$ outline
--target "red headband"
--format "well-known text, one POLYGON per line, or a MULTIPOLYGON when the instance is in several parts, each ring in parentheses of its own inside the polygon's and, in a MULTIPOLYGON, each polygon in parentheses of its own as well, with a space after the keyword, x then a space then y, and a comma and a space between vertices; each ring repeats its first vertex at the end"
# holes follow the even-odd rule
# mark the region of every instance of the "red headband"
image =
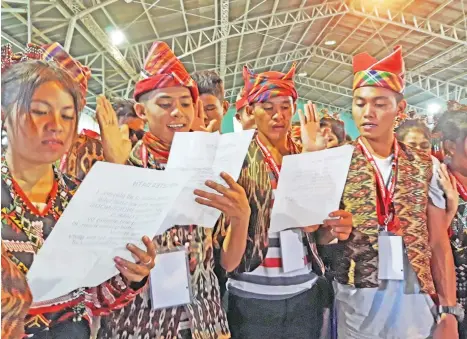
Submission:
POLYGON ((156 41, 152 46, 145 63, 143 74, 146 78, 138 82, 135 88, 134 95, 135 101, 143 94, 158 88, 173 87, 179 86, 186 87, 190 90, 194 103, 197 102, 199 95, 198 87, 185 68, 165 42, 156 41))
POLYGON ((248 104, 251 104, 255 102, 263 102, 272 97, 283 96, 291 96, 295 102, 298 97, 298 94, 295 88, 293 78, 295 74, 295 63, 289 71, 289 72, 285 74, 280 72, 272 71, 256 74, 248 69, 245 65, 243 71, 243 76, 245 84, 245 90, 246 92, 244 97, 248 104))

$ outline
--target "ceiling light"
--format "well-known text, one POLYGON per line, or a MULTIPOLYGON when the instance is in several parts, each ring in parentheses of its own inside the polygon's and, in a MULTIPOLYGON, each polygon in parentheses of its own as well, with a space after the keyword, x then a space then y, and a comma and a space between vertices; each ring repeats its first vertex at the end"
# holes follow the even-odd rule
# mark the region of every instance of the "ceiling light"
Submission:
POLYGON ((325 45, 330 46, 332 46, 336 44, 336 41, 334 40, 327 40, 326 42, 325 40, 325 45))
POLYGON ((125 36, 123 32, 121 30, 115 29, 117 30, 113 30, 110 35, 111 37, 112 42, 114 45, 118 45, 122 44, 125 40, 125 36))
POLYGON ((304 77, 307 76, 307 72, 300 72, 302 73, 298 73, 299 78, 300 77, 304 77))
POLYGON ((434 104, 429 104, 427 108, 428 113, 432 115, 436 114, 441 111, 441 106, 439 104, 433 103, 434 104))

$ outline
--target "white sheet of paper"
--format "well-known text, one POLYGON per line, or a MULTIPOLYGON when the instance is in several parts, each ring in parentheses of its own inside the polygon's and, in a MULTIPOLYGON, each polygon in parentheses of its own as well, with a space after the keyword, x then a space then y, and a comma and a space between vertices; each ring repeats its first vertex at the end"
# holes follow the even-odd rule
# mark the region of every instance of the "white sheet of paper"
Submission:
POLYGON ((378 235, 378 280, 404 280, 404 260, 403 241, 401 236, 396 236, 378 235))
POLYGON ((158 309, 183 305, 191 303, 191 278, 188 266, 186 249, 176 251, 157 254, 154 267, 151 271, 150 278, 151 308, 155 310, 158 309))
POLYGON ((195 200, 194 189, 201 189, 205 191, 214 192, 205 185, 207 179, 220 183, 224 183, 220 176, 222 171, 232 176, 234 180, 238 180, 245 157, 254 134, 254 129, 237 133, 229 133, 225 134, 200 132, 175 133, 166 169, 168 171, 175 169, 181 170, 190 178, 164 222, 164 226, 173 225, 182 225, 195 224, 210 228, 214 227, 216 222, 220 216, 221 212, 215 209, 198 204, 195 200))
POLYGON ((35 302, 53 299, 81 287, 95 287, 119 273, 112 258, 118 256, 134 262, 130 252, 126 248, 126 244, 132 243, 144 249, 145 247, 141 240, 144 235, 151 237, 161 234, 165 231, 160 225, 184 186, 186 178, 177 171, 169 172, 98 162, 93 167, 82 183, 37 255, 27 275, 28 280, 35 302))
POLYGON ((304 227, 323 223, 330 213, 339 209, 340 202, 346 181, 354 147, 347 145, 331 149, 315 152, 286 156, 283 159, 278 186, 276 191, 269 232, 279 232, 286 229, 304 227))
POLYGON ((287 230, 280 232, 280 241, 282 261, 283 271, 284 273, 295 271, 301 269, 305 267, 305 254, 303 240, 303 232, 299 229, 295 229, 291 230, 287 230))

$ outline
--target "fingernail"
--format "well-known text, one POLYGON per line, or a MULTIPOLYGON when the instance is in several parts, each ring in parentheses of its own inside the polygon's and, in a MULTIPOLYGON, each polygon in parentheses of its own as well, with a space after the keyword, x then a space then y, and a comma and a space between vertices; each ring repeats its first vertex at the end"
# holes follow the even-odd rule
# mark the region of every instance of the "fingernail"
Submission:
POLYGON ((150 240, 148 236, 144 236, 143 239, 143 241, 150 241, 150 240))
POLYGON ((214 184, 213 183, 213 182, 209 180, 207 182, 206 180, 206 185, 214 184))
POLYGON ((133 249, 134 247, 135 246, 131 244, 127 244, 127 248, 129 249, 133 249))
POLYGON ((330 217, 334 217, 334 213, 330 213, 329 216, 330 217))
POLYGON ((119 264, 123 261, 118 257, 115 257, 114 260, 117 264, 119 264))

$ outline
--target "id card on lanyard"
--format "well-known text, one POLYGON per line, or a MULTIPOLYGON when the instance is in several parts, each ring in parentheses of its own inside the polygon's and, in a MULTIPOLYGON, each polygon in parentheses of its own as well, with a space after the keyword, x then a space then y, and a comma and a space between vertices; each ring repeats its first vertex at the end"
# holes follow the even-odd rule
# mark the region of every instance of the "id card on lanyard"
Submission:
POLYGON ((379 228, 378 243, 378 280, 404 280, 404 253, 403 240, 401 236, 395 235, 399 230, 401 226, 399 220, 395 214, 394 201, 395 188, 397 181, 399 153, 400 147, 395 137, 394 142, 394 157, 391 166, 391 177, 387 186, 373 156, 363 142, 361 138, 358 139, 359 146, 362 150, 365 156, 372 166, 376 177, 377 201, 377 212, 379 228))
POLYGON ((150 273, 150 290, 151 308, 154 310, 184 305, 192 303, 191 277, 190 272, 187 251, 185 247, 180 246, 164 252, 157 253, 154 267, 150 273))
MULTIPOLYGON (((282 262, 282 271, 285 273, 301 269, 305 267, 305 262, 304 260, 305 254, 302 237, 303 237, 301 230, 286 230, 279 233, 282 262)), ((276 183, 273 188, 273 196, 279 179, 280 168, 274 160, 269 150, 261 142, 257 134, 256 136, 256 140, 264 156, 265 160, 270 168, 275 178, 276 183)))

